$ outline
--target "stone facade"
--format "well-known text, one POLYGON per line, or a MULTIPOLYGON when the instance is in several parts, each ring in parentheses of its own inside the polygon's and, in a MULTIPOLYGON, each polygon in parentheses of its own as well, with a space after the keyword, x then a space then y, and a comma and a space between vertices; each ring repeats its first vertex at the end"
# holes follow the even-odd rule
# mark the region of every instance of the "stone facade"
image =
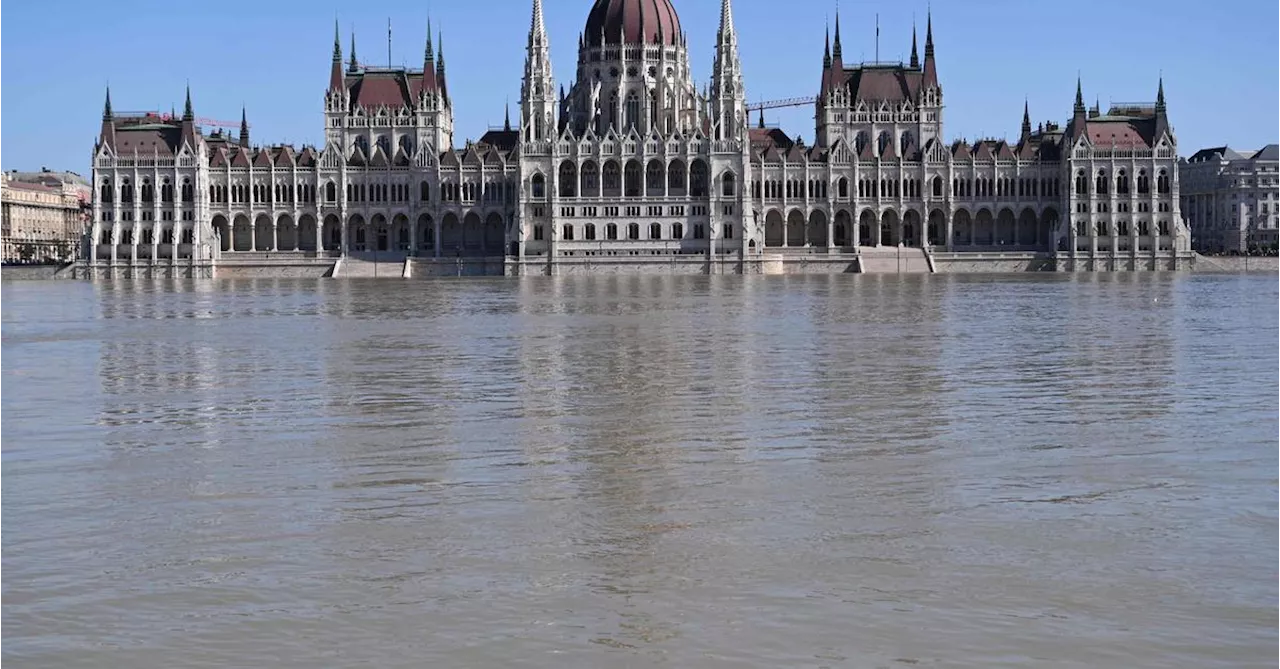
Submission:
POLYGON ((13 172, 0 174, 0 222, 0 237, 3 241, 0 259, 4 264, 23 263, 61 263, 75 260, 88 217, 90 195, 87 181, 74 174, 43 171, 36 173, 13 172))
POLYGON ((1280 228, 1280 145, 1271 144, 1258 151, 1239 153, 1227 147, 1205 149, 1182 161, 1180 168, 1183 184, 1181 192, 1182 209, 1192 232, 1195 250, 1205 253, 1241 253, 1252 250, 1276 250, 1278 243, 1277 233, 1280 228))
POLYGON ((594 271, 612 262, 620 267, 664 267, 632 259, 688 256, 701 261, 664 266, 749 269, 769 254, 848 254, 847 267, 869 247, 898 245, 949 252, 1033 252, 1053 254, 1060 269, 1159 265, 1135 260, 1172 259, 1189 252, 1189 234, 1181 219, 1176 148, 1161 86, 1155 103, 1086 110, 1079 83, 1072 117, 1065 126, 1047 121, 1034 128, 1027 108, 1018 140, 944 141, 943 96, 930 19, 921 59, 914 34, 910 62, 845 64, 838 17, 822 63, 813 146, 761 122, 752 127, 731 1, 722 0, 714 63, 705 89, 695 86, 685 34, 671 0, 595 0, 578 44, 575 80, 557 89, 541 0, 533 0, 518 118, 457 149, 442 36, 428 34, 422 68, 376 68, 358 62, 354 37, 346 60, 336 29, 325 107, 325 146, 254 146, 244 117, 238 137, 198 130, 189 94, 182 118, 112 114, 109 95, 94 156, 95 205, 88 255, 95 266, 168 263, 211 268, 224 258, 295 254, 385 262, 400 258, 494 258, 507 265, 506 274, 594 271))

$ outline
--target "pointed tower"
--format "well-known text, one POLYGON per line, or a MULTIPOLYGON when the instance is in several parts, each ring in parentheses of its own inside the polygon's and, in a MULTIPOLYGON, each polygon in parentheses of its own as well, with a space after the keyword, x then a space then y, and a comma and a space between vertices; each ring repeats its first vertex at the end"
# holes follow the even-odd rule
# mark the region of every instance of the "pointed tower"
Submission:
POLYGON ((916 70, 920 66, 917 47, 917 31, 913 20, 912 41, 911 51, 909 67, 916 70))
POLYGON ((436 78, 442 101, 445 106, 450 106, 450 101, 447 86, 445 60, 442 31, 437 34, 438 50, 438 59, 436 65, 436 78))
POLYGON ((833 60, 841 69, 843 65, 840 26, 840 16, 838 10, 837 12, 835 22, 835 31, 832 57, 833 55, 833 60))
POLYGON ((1159 81, 1157 97, 1155 105, 1155 118, 1156 122, 1155 137, 1157 142, 1162 135, 1168 134, 1172 141, 1172 133, 1169 126, 1165 96, 1163 85, 1163 77, 1161 76, 1159 81))
POLYGON ((109 85, 106 90, 106 94, 100 134, 100 141, 114 150, 115 136, 114 117, 112 108, 109 85))
POLYGON ((557 127, 555 120, 556 95, 550 56, 549 41, 544 20, 542 0, 533 0, 530 32, 528 37, 526 59, 521 94, 521 140, 525 142, 538 141, 548 141, 554 138, 557 127))
POLYGON ((195 118, 189 84, 186 89, 184 109, 181 121, 181 131, 182 141, 190 147, 193 152, 197 149, 197 142, 195 130, 195 118))
POLYGON ((338 22, 335 18, 335 29, 333 50, 329 88, 330 92, 339 90, 343 88, 342 57, 338 22))
POLYGON ((926 38, 923 75, 924 83, 924 87, 929 88, 940 89, 938 82, 935 59, 935 55, 932 31, 932 27, 931 10, 927 16, 926 38))
POLYGON ((828 24, 825 34, 824 40, 825 44, 824 49, 823 66, 824 70, 830 69, 832 63, 831 44, 830 28, 828 24))
POLYGON ((1031 136, 1032 129, 1029 111, 1029 102, 1024 99, 1024 115, 1022 121, 1019 144, 1021 144, 1026 142, 1031 136))
POLYGON ((245 107, 242 105, 242 117, 238 145, 246 149, 250 147, 250 143, 249 126, 247 122, 247 113, 245 107))
POLYGON ((733 20, 731 0, 722 0, 720 23, 717 41, 716 56, 711 81, 710 99, 715 130, 718 139, 742 139, 747 123, 745 94, 735 26, 733 20))
POLYGON ((348 72, 353 74, 358 72, 359 68, 356 51, 355 35, 353 30, 351 37, 351 51, 348 72))

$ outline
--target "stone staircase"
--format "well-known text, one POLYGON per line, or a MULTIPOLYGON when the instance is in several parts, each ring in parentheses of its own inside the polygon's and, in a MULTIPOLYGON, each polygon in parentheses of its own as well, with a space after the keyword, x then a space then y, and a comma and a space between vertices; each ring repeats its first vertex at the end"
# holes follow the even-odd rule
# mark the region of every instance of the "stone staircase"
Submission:
POLYGON ((398 257, 392 256, 374 259, 369 257, 362 257, 348 256, 341 259, 334 268, 333 278, 402 278, 405 274, 406 259, 402 256, 398 257))
POLYGON ((912 247, 862 247, 860 251, 860 272, 866 274, 925 274, 933 272, 932 264, 927 254, 923 249, 912 247))

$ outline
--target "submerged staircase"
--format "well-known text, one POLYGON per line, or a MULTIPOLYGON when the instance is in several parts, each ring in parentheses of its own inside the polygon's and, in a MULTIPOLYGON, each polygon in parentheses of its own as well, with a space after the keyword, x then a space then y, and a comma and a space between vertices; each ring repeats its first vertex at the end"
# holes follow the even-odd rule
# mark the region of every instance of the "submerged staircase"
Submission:
POLYGON ((861 247, 860 252, 860 272, 867 274, 925 274, 933 272, 932 262, 927 253, 924 249, 913 247, 861 247))

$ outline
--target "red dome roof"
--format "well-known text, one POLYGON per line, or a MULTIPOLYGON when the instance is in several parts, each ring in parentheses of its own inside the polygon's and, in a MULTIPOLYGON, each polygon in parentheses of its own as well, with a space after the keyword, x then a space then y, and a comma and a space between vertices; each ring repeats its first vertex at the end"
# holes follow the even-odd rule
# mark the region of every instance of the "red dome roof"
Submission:
POLYGON ((670 0, 596 0, 589 14, 584 34, 587 45, 600 46, 603 42, 609 44, 625 43, 630 44, 644 43, 651 44, 678 44, 680 32, 679 18, 670 0))

